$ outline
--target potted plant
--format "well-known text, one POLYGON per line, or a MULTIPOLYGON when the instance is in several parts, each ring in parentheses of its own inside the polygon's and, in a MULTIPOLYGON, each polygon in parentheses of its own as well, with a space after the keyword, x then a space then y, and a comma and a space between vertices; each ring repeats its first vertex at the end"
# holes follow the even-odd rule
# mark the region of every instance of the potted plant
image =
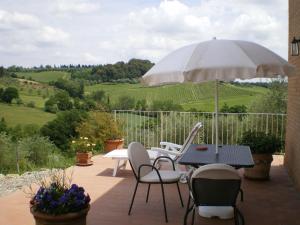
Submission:
POLYGON ((282 146, 280 139, 273 135, 264 133, 264 132, 247 131, 243 135, 241 139, 239 140, 239 144, 246 145, 250 147, 253 158, 255 164, 253 168, 246 168, 244 175, 247 178, 254 179, 258 179, 262 180, 269 179, 269 175, 271 164, 273 160, 272 154, 279 150, 282 146))
POLYGON ((85 135, 91 138, 94 142, 100 144, 98 145, 104 146, 104 152, 108 152, 114 149, 119 149, 123 148, 124 140, 123 138, 122 125, 120 121, 115 119, 110 113, 106 112, 92 112, 86 120, 81 123, 77 130, 81 135, 85 135))
POLYGON ((44 180, 36 193, 32 197, 30 201, 30 211, 34 217, 36 225, 55 225, 59 224, 64 225, 86 225, 86 217, 88 212, 90 208, 90 198, 88 194, 86 194, 84 188, 77 185, 68 183, 64 173, 58 172, 51 176, 50 180, 44 180))
POLYGON ((76 165, 81 166, 88 166, 93 164, 93 161, 91 160, 93 147, 96 145, 94 144, 89 142, 89 141, 88 137, 79 137, 81 138, 77 140, 73 140, 72 143, 73 149, 75 150, 76 154, 76 165))

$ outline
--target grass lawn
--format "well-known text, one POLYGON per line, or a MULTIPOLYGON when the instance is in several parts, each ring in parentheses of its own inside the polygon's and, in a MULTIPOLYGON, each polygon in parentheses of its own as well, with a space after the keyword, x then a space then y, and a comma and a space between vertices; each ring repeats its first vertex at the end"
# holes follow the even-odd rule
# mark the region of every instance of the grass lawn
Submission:
POLYGON ((52 120, 57 116, 54 114, 48 113, 43 111, 39 109, 15 105, 13 104, 11 105, 0 103, 0 118, 4 117, 9 127, 10 126, 14 126, 18 124, 23 124, 21 125, 28 124, 36 124, 40 126, 44 125, 47 122, 52 120))
POLYGON ((66 72, 58 71, 45 71, 43 72, 18 72, 17 74, 20 78, 24 76, 26 78, 24 79, 29 79, 30 77, 34 80, 39 82, 46 83, 51 81, 55 81, 59 79, 60 78, 69 79, 70 77, 70 73, 66 72))

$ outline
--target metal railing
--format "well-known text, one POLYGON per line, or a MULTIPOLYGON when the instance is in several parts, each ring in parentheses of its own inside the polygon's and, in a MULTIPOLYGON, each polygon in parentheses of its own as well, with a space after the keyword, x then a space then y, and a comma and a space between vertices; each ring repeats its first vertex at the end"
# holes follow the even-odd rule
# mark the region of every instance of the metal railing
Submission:
MULTIPOLYGON (((198 143, 202 143, 213 144, 215 141, 215 134, 214 130, 215 116, 215 112, 185 112, 163 111, 139 111, 117 110, 113 112, 116 119, 120 120, 123 125, 123 129, 125 136, 125 145, 127 146, 130 142, 135 141, 141 142, 147 147, 159 146, 160 141, 165 141, 182 144, 196 122, 200 121, 203 123, 203 127, 193 142, 198 143)), ((285 132, 286 114, 262 113, 219 113, 219 144, 237 144, 244 132, 249 130, 254 131, 260 131, 278 136, 283 142, 285 137, 285 132)))

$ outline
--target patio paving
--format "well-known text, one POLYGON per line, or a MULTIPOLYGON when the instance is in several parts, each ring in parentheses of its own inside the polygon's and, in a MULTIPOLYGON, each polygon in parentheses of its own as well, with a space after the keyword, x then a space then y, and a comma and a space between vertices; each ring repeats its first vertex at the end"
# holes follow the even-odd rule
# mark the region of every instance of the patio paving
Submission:
MULTIPOLYGON (((146 190, 146 185, 140 185, 136 197, 131 216, 127 215, 130 200, 133 190, 135 181, 128 164, 126 170, 120 171, 116 177, 111 177, 114 161, 97 155, 94 159, 94 165, 89 167, 74 167, 74 177, 73 181, 84 187, 90 195, 92 200, 91 207, 87 220, 87 225, 114 225, 118 224, 127 225, 156 225, 165 224, 164 219, 163 208, 160 188, 158 184, 151 187, 149 202, 145 204, 146 190)), ((283 166, 283 156, 275 156, 272 166, 271 173, 271 180, 262 182, 243 180, 242 184, 244 192, 244 202, 237 204, 244 215, 245 219, 247 225, 300 225, 300 193, 296 191, 283 166)), ((30 213, 28 204, 29 199, 23 191, 18 191, 7 196, 0 197, 0 225, 34 225, 34 220, 30 213)), ((166 196, 167 208, 169 219, 169 224, 175 225, 183 224, 183 219, 185 208, 181 208, 177 191, 176 185, 166 185, 166 196)), ((195 224, 212 225, 230 225, 234 224, 233 220, 204 219, 196 216, 195 224)), ((180 185, 185 204, 188 196, 187 186, 184 183, 180 185)))

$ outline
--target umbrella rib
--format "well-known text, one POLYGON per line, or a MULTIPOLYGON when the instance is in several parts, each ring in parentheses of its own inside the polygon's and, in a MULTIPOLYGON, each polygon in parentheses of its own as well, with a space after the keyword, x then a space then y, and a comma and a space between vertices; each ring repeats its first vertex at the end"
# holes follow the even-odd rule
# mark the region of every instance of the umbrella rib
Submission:
POLYGON ((256 68, 256 75, 257 73, 257 67, 256 63, 254 63, 252 59, 249 55, 242 47, 238 42, 234 42, 248 58, 256 68))
MULTIPOLYGON (((187 62, 183 70, 183 75, 185 72, 189 72, 189 70, 186 70, 186 69, 190 63, 190 59, 194 58, 193 57, 196 53, 199 46, 199 44, 197 44, 193 51, 189 60, 187 62)), ((208 49, 208 47, 209 46, 205 45, 205 49, 201 52, 203 52, 202 55, 206 53, 208 49)))

